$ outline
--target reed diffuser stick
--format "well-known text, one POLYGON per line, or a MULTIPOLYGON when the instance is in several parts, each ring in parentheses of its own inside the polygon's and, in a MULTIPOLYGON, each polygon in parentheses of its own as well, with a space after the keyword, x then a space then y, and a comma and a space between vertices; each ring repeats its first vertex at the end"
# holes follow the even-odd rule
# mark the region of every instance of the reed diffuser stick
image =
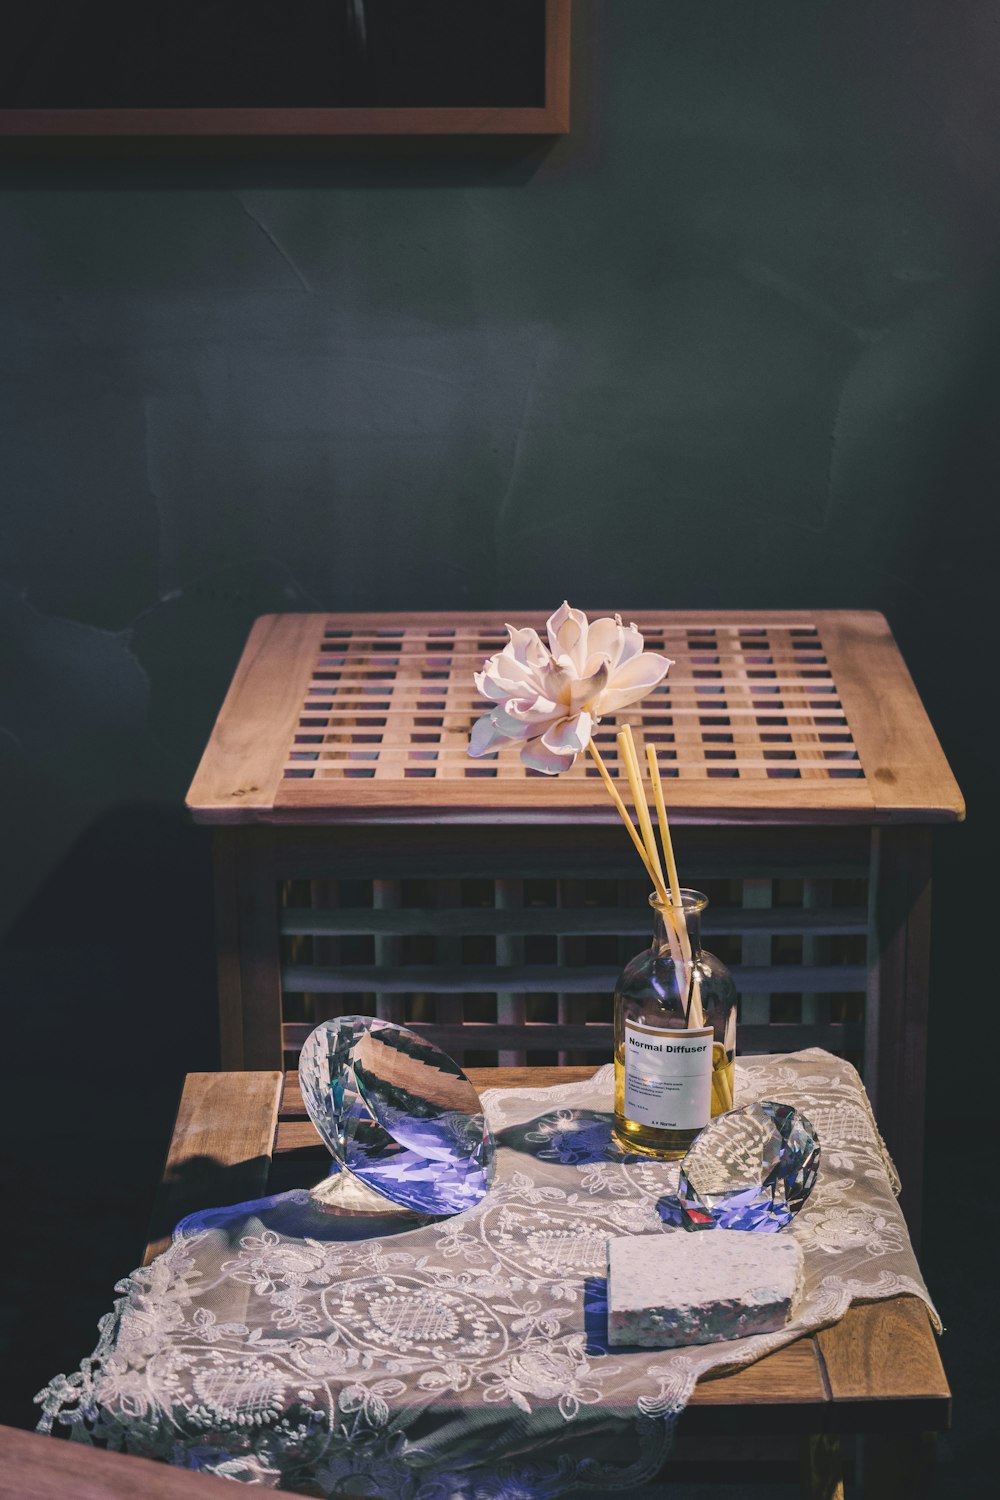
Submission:
POLYGON ((652 868, 657 872, 659 886, 666 891, 666 885, 650 817, 638 759, 630 725, 626 725, 617 733, 617 742, 620 756, 625 766, 640 828, 652 868))
POLYGON ((646 753, 664 856, 672 899, 678 907, 682 907, 679 878, 666 811, 661 779, 655 750, 652 745, 646 745, 646 753))
POLYGON ((656 891, 658 900, 669 903, 662 872, 658 873, 659 861, 654 869, 643 843, 637 832, 623 800, 592 738, 588 744, 588 749, 598 769, 607 790, 631 838, 656 891))
POLYGON ((658 903, 666 919, 665 924, 672 957, 679 974, 683 973, 686 956, 681 931, 665 883, 648 809, 646 796, 630 726, 626 726, 617 735, 620 763, 624 765, 639 823, 647 849, 648 867, 655 872, 657 877, 654 881, 658 903))
MULTIPOLYGON (((667 815, 658 763, 654 747, 647 745, 646 752, 664 857, 667 868, 672 903, 677 913, 683 954, 687 962, 692 962, 691 945, 684 914, 682 896, 667 815)), ((699 1028, 704 1026, 704 1015, 697 972, 693 971, 688 1019, 689 1028, 699 1028)))

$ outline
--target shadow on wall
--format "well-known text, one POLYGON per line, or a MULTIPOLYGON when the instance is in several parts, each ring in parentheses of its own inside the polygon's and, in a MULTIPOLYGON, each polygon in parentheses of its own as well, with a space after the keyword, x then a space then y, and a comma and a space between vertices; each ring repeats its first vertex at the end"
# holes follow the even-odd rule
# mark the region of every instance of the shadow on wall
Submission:
POLYGON ((93 824, 49 875, 14 922, 0 950, 7 979, 5 1042, 21 1068, 30 1067, 44 1044, 46 1071, 75 1076, 81 1068, 103 1070, 107 1080, 141 1047, 159 1070, 217 1066, 216 1015, 210 852, 207 833, 193 826, 184 808, 134 803, 114 808, 93 824))
POLYGON ((40 887, 13 925, 0 952, 0 990, 3 994, 4 1128, 2 1148, 3 1200, 9 1210, 0 1298, 0 1420, 24 1427, 34 1421, 31 1396, 57 1371, 73 1369, 96 1342, 96 1322, 110 1307, 114 1280, 138 1264, 183 1074, 218 1067, 210 862, 207 836, 190 825, 183 809, 136 803, 114 809, 92 825, 40 887))

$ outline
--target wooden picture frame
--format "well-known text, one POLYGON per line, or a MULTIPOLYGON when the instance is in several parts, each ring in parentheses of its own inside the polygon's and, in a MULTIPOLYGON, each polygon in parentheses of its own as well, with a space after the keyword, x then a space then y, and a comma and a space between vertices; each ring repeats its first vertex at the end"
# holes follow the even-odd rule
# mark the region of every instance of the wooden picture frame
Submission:
MULTIPOLYGON (((544 25, 538 28, 545 54, 526 60, 537 78, 544 78, 544 94, 538 103, 386 104, 316 105, 206 106, 196 102, 167 107, 159 103, 146 107, 92 104, 36 107, 30 102, 7 108, 0 93, 0 138, 149 138, 315 137, 422 135, 426 136, 565 134, 569 128, 569 56, 571 0, 537 0, 544 9, 544 25)), ((19 79, 14 86, 25 93, 25 85, 19 79)), ((13 86, 8 78, 7 99, 13 86)))

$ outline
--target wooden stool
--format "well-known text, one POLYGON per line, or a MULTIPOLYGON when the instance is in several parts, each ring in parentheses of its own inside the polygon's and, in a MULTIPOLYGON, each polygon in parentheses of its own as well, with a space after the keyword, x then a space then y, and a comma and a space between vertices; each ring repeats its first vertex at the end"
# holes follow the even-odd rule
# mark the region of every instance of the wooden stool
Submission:
MULTIPOLYGON (((466 1064, 603 1061, 611 1056, 611 993, 621 965, 650 939, 647 883, 592 763, 584 756, 558 779, 524 771, 514 748, 475 762, 466 753, 470 726, 486 706, 474 691, 473 672, 506 641, 505 623, 542 625, 541 615, 282 615, 263 618, 253 629, 187 800, 195 819, 215 826, 222 1047, 225 1067, 275 1068, 291 1063, 313 1024, 333 1014, 372 1013, 422 1030, 466 1064)), ((962 818, 962 798, 883 617, 863 612, 638 612, 633 615, 649 647, 676 659, 667 680, 622 719, 631 722, 641 760, 648 742, 658 751, 684 884, 707 891, 706 944, 731 964, 742 997, 738 1045, 743 1053, 823 1046, 858 1064, 903 1177, 910 1230, 918 1223, 927 1014, 927 977, 932 825, 962 818)), ((617 773, 614 723, 595 735, 613 775, 617 773)))

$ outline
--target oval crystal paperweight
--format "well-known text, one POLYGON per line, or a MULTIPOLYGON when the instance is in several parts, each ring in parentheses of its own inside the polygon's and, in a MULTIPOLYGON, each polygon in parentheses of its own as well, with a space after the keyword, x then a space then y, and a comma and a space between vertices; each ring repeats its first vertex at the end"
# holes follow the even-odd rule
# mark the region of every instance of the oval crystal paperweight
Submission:
POLYGON ((791 1105, 769 1101, 757 1101, 717 1117, 698 1136, 681 1162, 677 1194, 664 1197, 656 1206, 665 1223, 689 1229, 721 1228, 774 1233, 787 1225, 811 1193, 819 1169, 820 1149, 817 1133, 807 1118, 791 1105))
POLYGON ((299 1060, 299 1080, 307 1112, 339 1166, 391 1204, 428 1216, 452 1216, 481 1202, 493 1176, 495 1148, 477 1092, 460 1067, 440 1049, 396 1024, 366 1016, 346 1016, 322 1022, 306 1039, 299 1060))

